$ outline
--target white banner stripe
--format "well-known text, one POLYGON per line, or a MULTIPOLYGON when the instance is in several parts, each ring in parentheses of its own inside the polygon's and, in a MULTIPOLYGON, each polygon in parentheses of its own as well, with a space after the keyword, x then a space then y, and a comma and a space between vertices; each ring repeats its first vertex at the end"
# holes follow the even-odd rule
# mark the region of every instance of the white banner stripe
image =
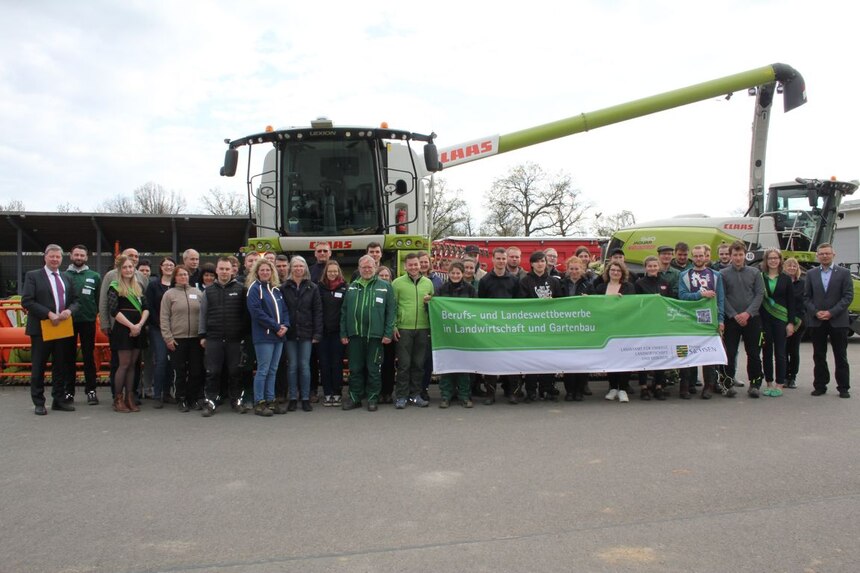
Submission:
POLYGON ((463 372, 493 375, 592 372, 614 372, 671 369, 706 365, 723 364, 727 362, 725 351, 719 336, 688 336, 612 339, 604 349, 586 349, 493 351, 433 350, 434 374, 440 374, 463 372))

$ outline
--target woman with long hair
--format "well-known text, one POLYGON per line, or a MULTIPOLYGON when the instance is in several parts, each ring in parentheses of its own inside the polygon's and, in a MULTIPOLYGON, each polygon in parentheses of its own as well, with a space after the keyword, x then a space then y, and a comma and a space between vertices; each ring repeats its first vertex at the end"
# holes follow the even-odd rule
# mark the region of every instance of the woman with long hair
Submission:
POLYGON ((302 411, 309 412, 313 409, 310 400, 310 362, 313 345, 322 340, 323 326, 323 316, 319 288, 311 279, 306 261, 302 256, 294 255, 290 262, 290 275, 281 287, 284 300, 290 320, 290 327, 286 336, 286 349, 288 357, 288 411, 295 411, 298 398, 302 399, 302 411))
POLYGON ((149 315, 148 324, 149 343, 151 351, 153 378, 153 407, 157 409, 162 408, 165 402, 172 403, 171 391, 172 387, 172 372, 167 356, 167 348, 160 329, 160 312, 162 299, 165 293, 170 289, 176 261, 170 256, 161 259, 159 266, 159 276, 152 279, 147 285, 145 295, 147 303, 151 311, 149 315))
POLYGON ((345 294, 348 286, 345 282, 340 265, 337 261, 329 260, 325 265, 319 287, 323 316, 323 331, 322 338, 318 346, 320 373, 324 396, 323 405, 329 407, 340 407, 342 403, 343 371, 343 345, 340 338, 340 317, 345 294))
POLYGON ((786 355, 787 363, 785 388, 793 389, 797 388, 796 378, 799 371, 800 357, 800 345, 805 329, 805 325, 803 321, 804 295, 805 283, 804 271, 795 257, 788 257, 783 263, 783 272, 791 279, 795 305, 794 333, 788 337, 786 348, 786 355))
POLYGON ((286 307, 281 291, 277 286, 277 273, 274 264, 265 258, 260 258, 255 263, 246 280, 248 289, 246 301, 250 316, 253 343, 257 361, 257 370, 253 381, 254 395, 254 414, 270 418, 274 413, 271 407, 275 406, 275 381, 279 360, 284 348, 284 339, 290 324, 286 307))
POLYGON ((116 258, 117 279, 111 282, 108 289, 108 307, 111 318, 110 349, 117 354, 118 364, 114 377, 114 410, 118 412, 140 412, 133 395, 135 365, 138 361, 143 344, 142 332, 149 315, 145 297, 139 284, 135 277, 135 264, 131 258, 122 255, 116 258))
MULTIPOLYGON (((594 288, 594 294, 616 296, 635 294, 635 286, 629 282, 629 273, 625 264, 619 261, 615 261, 607 264, 603 274, 603 281, 594 288)), ((609 372, 608 376, 610 388, 604 399, 612 401, 616 399, 622 403, 629 402, 628 394, 622 387, 623 383, 629 381, 630 372, 609 372)))
POLYGON ((764 293, 760 310, 764 340, 762 345, 763 367, 766 387, 761 393, 766 396, 777 397, 782 396, 787 374, 787 361, 786 354, 787 338, 794 336, 795 304, 795 296, 791 278, 783 272, 783 257, 778 249, 770 248, 765 251, 761 265, 764 293))
POLYGON ((163 295, 160 312, 160 330, 169 354, 175 377, 175 389, 179 412, 188 412, 190 408, 201 409, 198 401, 203 398, 203 352, 199 342, 199 326, 200 306, 203 294, 200 290, 190 285, 190 270, 182 263, 174 268, 172 287, 163 295))

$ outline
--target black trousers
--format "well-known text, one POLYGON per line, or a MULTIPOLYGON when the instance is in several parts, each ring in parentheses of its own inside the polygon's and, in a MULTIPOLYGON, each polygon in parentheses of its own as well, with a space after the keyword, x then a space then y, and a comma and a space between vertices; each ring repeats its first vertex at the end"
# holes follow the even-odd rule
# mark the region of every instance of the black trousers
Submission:
POLYGON ((758 315, 749 319, 746 326, 742 327, 733 319, 727 319, 725 323, 724 340, 728 363, 725 368, 725 375, 734 379, 736 374, 738 348, 742 338, 747 358, 747 374, 751 386, 759 386, 763 375, 762 368, 761 354, 760 354, 762 335, 761 319, 758 315))
POLYGON ((205 397, 213 402, 221 395, 221 389, 222 375, 226 372, 228 382, 227 394, 231 403, 239 399, 241 392, 241 341, 231 342, 214 339, 207 339, 204 355, 204 360, 206 376, 205 387, 205 397))
POLYGON ((800 358, 800 345, 805 329, 805 325, 801 325, 801 327, 796 330, 793 336, 789 337, 786 344, 787 366, 787 379, 795 380, 799 372, 800 358))
POLYGON ((576 395, 582 395, 585 388, 588 382, 588 373, 565 373, 563 379, 566 393, 576 395))
POLYGON ((177 401, 184 401, 193 402, 203 397, 203 350, 200 345, 199 337, 176 339, 176 349, 168 354, 175 373, 175 389, 177 401))
POLYGON ((827 385, 830 381, 830 373, 826 358, 827 354, 828 338, 833 352, 835 364, 835 376, 837 388, 840 392, 849 390, 850 386, 849 378, 850 378, 847 354, 848 327, 833 327, 828 321, 823 321, 821 326, 809 328, 813 346, 814 376, 813 385, 815 389, 826 390, 827 385))
POLYGON ((49 357, 51 358, 52 394, 54 402, 61 402, 65 400, 66 394, 71 394, 74 390, 74 379, 69 376, 69 370, 68 361, 73 360, 72 351, 74 339, 68 338, 46 341, 40 336, 31 336, 31 396, 34 406, 45 406, 44 387, 44 379, 49 357))
MULTIPOLYGON (((85 392, 95 391, 97 387, 97 381, 96 377, 97 371, 95 363, 94 352, 96 332, 95 322, 73 322, 75 336, 73 343, 79 339, 79 343, 81 351, 83 364, 83 370, 85 381, 85 392)), ((73 353, 69 362, 70 370, 69 375, 74 383, 77 371, 76 362, 76 353, 74 348, 73 353)), ((74 386, 72 386, 71 394, 74 394, 74 386)))

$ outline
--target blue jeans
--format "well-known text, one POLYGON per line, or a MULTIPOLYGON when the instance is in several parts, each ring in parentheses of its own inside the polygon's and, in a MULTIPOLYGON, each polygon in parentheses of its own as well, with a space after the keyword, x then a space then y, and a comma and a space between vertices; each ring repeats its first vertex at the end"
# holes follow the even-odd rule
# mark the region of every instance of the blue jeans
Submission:
POLYGON ((288 360, 288 396, 289 400, 297 400, 297 390, 300 389, 301 400, 310 400, 310 361, 312 346, 312 340, 308 339, 300 340, 287 340, 286 345, 288 360))
POLYGON ((173 371, 168 360, 168 351, 160 330, 150 325, 148 328, 152 363, 153 381, 153 399, 161 399, 166 395, 170 395, 171 391, 173 371))
POLYGON ((270 402, 274 401, 275 397, 275 379, 279 361, 284 346, 282 342, 263 342, 254 344, 257 361, 257 370, 254 379, 254 402, 258 403, 264 400, 270 402))

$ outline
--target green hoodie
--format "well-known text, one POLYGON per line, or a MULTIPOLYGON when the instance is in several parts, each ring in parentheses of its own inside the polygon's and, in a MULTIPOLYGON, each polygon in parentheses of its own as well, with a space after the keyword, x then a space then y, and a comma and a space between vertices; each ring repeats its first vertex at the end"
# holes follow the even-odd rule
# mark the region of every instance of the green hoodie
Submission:
POLYGON ((368 280, 358 278, 349 285, 341 311, 340 332, 341 338, 348 338, 354 336, 360 336, 366 338, 392 338, 395 323, 396 303, 393 290, 389 283, 375 277, 368 280))

